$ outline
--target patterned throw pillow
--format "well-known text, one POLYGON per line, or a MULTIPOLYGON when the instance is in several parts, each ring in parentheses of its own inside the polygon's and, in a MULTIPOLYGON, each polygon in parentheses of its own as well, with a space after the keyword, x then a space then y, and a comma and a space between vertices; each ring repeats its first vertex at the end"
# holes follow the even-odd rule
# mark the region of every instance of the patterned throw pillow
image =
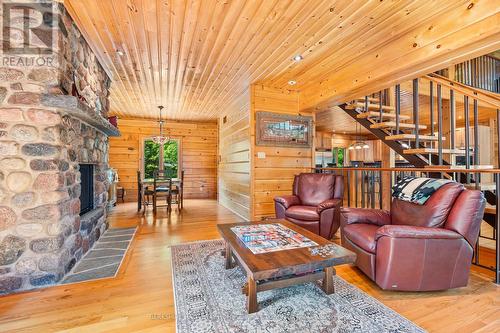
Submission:
POLYGON ((393 192, 392 196, 397 199, 417 204, 422 205, 431 197, 431 195, 441 187, 446 184, 453 182, 453 181, 445 179, 438 179, 419 177, 405 177, 395 184, 392 188, 393 192))

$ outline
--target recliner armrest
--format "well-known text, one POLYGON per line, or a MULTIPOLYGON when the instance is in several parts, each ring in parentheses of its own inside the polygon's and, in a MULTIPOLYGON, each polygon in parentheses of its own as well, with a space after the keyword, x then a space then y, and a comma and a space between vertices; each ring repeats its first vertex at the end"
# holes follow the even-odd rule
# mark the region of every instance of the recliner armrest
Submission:
POLYGON ((376 209, 358 208, 341 208, 341 225, 347 225, 357 223, 361 223, 379 225, 381 226, 391 224, 391 218, 389 212, 385 210, 376 209))
POLYGON ((342 200, 340 199, 330 199, 320 203, 317 207, 317 211, 319 214, 326 209, 335 208, 339 209, 342 204, 342 200))
POLYGON ((458 233, 451 230, 440 228, 422 227, 402 225, 385 225, 377 230, 375 238, 376 242, 380 238, 386 236, 386 237, 399 238, 426 239, 460 239, 464 237, 458 233))
POLYGON ((287 209, 292 206, 299 205, 301 204, 300 200, 297 196, 291 195, 288 195, 284 196, 275 197, 274 200, 274 201, 281 204, 287 209))

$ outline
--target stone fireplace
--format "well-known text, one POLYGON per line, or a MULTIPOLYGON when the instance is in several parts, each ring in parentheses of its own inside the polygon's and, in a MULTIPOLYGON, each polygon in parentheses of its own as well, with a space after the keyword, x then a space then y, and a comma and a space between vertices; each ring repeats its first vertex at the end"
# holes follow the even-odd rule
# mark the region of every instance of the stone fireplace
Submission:
MULTIPOLYGON (((107 121, 110 79, 61 3, 55 3, 46 8, 57 22, 44 28, 54 37, 50 54, 30 55, 10 54, 3 48, 0 76, 0 294, 57 283, 69 272, 107 228, 106 220, 109 182, 108 149, 108 137, 119 135, 118 130, 107 121), (92 181, 90 188, 87 178, 82 187, 80 171, 88 171, 86 166, 90 166, 92 181), (85 201, 86 211, 81 210, 81 194, 90 190, 91 206, 85 201), (43 61, 28 61, 28 57, 45 57, 43 66, 38 65, 43 61)), ((23 43, 23 34, 18 31, 25 19, 42 22, 47 16, 26 4, 27 10, 19 9, 11 12, 10 43, 23 43)))

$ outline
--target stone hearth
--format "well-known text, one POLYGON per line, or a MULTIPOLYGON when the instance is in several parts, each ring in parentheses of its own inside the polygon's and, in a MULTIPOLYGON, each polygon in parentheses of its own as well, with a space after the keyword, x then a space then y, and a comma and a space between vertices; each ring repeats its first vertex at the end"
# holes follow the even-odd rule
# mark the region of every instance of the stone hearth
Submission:
MULTIPOLYGON (((63 6, 55 2, 45 9, 53 14, 55 22, 44 28, 55 37, 49 54, 29 55, 44 59, 44 66, 24 61, 25 55, 11 54, 3 49, 0 73, 0 293, 29 289, 59 282, 74 266, 107 228, 106 222, 109 180, 108 151, 108 137, 119 135, 119 131, 107 121, 110 79, 63 6), (80 181, 79 164, 94 164, 94 209, 80 217, 80 181)), ((22 44, 22 34, 16 33, 22 25, 25 15, 21 10, 10 13, 14 18, 11 23, 12 42, 22 44)), ((41 22, 43 16, 38 7, 29 11, 29 20, 41 22)))

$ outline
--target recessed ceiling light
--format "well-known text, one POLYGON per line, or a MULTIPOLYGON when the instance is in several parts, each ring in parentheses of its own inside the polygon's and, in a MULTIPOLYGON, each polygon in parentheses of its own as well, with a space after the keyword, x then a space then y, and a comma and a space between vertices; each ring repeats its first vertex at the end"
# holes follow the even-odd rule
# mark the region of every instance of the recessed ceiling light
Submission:
POLYGON ((119 50, 117 50, 116 53, 120 56, 126 55, 125 54, 123 51, 119 50))
POLYGON ((289 86, 290 85, 294 85, 298 83, 294 80, 292 80, 288 81, 289 86))
POLYGON ((294 61, 299 62, 302 60, 303 60, 303 56, 299 54, 297 56, 296 54, 293 58, 294 61))

